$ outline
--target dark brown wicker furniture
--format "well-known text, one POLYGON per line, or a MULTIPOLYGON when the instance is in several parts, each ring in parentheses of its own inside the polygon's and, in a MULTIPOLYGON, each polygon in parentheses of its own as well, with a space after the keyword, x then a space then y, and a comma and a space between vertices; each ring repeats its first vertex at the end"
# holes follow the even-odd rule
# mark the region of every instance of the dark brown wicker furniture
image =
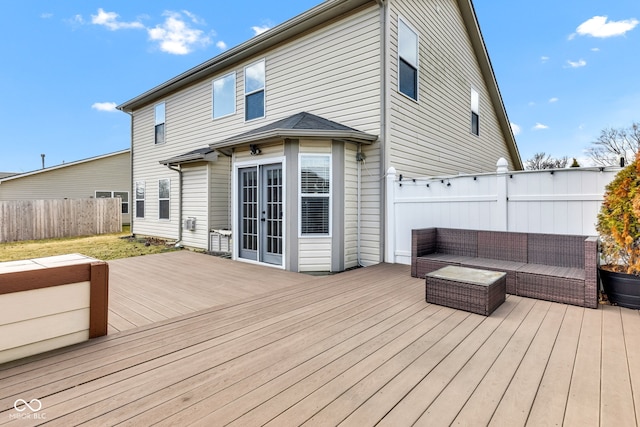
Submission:
POLYGON ((598 308, 597 263, 597 237, 582 236, 473 230, 442 228, 412 229, 412 276, 423 278, 429 273, 448 265, 456 265, 487 270, 506 272, 506 292, 510 294, 553 301, 592 308, 598 308))
POLYGON ((506 283, 506 273, 449 265, 427 274, 425 282, 425 296, 427 302, 488 316, 505 301, 506 283))

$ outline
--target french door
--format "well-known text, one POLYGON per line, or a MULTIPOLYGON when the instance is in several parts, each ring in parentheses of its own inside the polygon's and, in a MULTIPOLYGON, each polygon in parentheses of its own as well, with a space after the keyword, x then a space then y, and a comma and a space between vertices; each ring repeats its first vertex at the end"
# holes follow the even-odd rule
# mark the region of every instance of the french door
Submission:
POLYGON ((282 265, 283 246, 283 179, 282 163, 239 168, 238 184, 239 194, 238 222, 239 226, 239 257, 242 258, 277 265, 282 265))

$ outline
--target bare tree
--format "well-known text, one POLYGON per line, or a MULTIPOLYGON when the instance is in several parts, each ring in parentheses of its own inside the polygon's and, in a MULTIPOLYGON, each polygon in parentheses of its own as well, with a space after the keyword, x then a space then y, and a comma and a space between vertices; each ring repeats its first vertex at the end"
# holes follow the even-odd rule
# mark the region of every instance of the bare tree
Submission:
POLYGON ((555 169, 564 168, 567 166, 568 160, 567 156, 558 159, 554 158, 544 152, 534 153, 533 157, 525 161, 525 170, 532 170, 555 169))
POLYGON ((624 158, 626 164, 633 162, 640 148, 640 123, 635 122, 628 128, 606 128, 602 130, 600 135, 597 140, 592 142, 592 146, 586 151, 591 158, 598 166, 616 166, 620 164, 620 158, 624 158))

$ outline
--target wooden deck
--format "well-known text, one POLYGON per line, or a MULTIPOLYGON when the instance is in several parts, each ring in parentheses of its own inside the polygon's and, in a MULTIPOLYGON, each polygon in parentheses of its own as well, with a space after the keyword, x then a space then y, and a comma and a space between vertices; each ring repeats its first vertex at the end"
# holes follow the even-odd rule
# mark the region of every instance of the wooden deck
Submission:
MULTIPOLYGON (((197 425, 349 426, 386 425, 499 425, 636 426, 640 420, 640 314, 636 311, 607 306, 594 310, 511 296, 489 318, 425 303, 423 281, 409 277, 409 266, 385 264, 320 278, 296 275, 304 280, 201 310, 131 329, 51 353, 0 366, 0 425, 30 425, 48 421, 52 425, 197 425), (19 417, 13 406, 16 399, 32 400, 40 399, 42 410, 19 417)), ((254 270, 248 276, 234 278, 239 289, 257 283, 254 270)), ((265 280, 277 270, 257 267, 259 278, 265 280)), ((163 265, 176 270, 167 256, 163 265)), ((190 290, 178 288, 176 299, 190 290)), ((185 265, 185 275, 194 274, 191 266, 185 265)))

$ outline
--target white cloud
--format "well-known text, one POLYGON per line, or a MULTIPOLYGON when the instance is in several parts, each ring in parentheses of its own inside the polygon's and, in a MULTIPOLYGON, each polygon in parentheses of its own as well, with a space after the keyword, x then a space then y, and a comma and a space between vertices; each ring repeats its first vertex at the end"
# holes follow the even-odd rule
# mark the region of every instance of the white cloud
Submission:
POLYGON ((545 130, 549 128, 548 126, 540 123, 536 123, 536 125, 531 129, 536 130, 545 130))
POLYGON ((226 50, 227 48, 227 44, 223 41, 219 41, 216 43, 216 47, 217 47, 221 50, 226 50))
POLYGON ((608 16, 594 16, 581 24, 577 27, 576 32, 570 35, 569 40, 573 39, 577 35, 584 36, 588 36, 600 38, 606 38, 610 37, 621 36, 635 28, 640 21, 634 18, 620 21, 608 21, 608 16))
POLYGON ((113 112, 117 111, 116 108, 117 104, 114 102, 97 102, 93 104, 92 104, 91 108, 100 111, 109 112, 113 112))
POLYGON ((49 12, 45 13, 42 13, 40 16, 40 18, 45 19, 49 19, 53 17, 54 16, 53 13, 48 13, 49 12))
POLYGON ((511 122, 510 124, 512 129, 512 131, 515 137, 521 133, 521 128, 520 126, 516 124, 511 122))
POLYGON ((567 64, 569 64, 564 68, 578 68, 583 67, 587 65, 586 61, 582 59, 581 59, 577 61, 573 61, 567 60, 567 64))
POLYGON ((549 61, 547 60, 551 59, 547 56, 541 56, 540 59, 542 63, 545 63, 549 61))
POLYGON ((145 27, 140 21, 126 22, 118 21, 119 15, 114 12, 105 12, 102 8, 98 8, 98 15, 91 15, 92 21, 91 19, 92 24, 105 26, 110 30, 114 31, 122 29, 141 29, 145 27))
POLYGON ((559 98, 555 97, 551 97, 553 98, 550 98, 548 102, 550 103, 554 103, 558 102, 559 98))
MULTIPOLYGON (((177 12, 166 11, 163 15, 167 17, 162 25, 158 25, 154 28, 147 29, 150 40, 159 42, 160 49, 164 52, 182 55, 192 52, 196 46, 205 46, 211 44, 211 38, 201 30, 190 27, 187 22, 183 19, 182 14, 177 12)), ((191 13, 186 16, 193 20, 191 13)), ((187 10, 182 13, 188 14, 187 10)))
POLYGON ((271 29, 271 27, 267 25, 262 25, 264 26, 252 26, 251 28, 254 32, 254 36, 260 35, 261 34, 271 29))
POLYGON ((589 49, 594 52, 599 52, 600 50, 601 49, 596 47, 594 48, 589 49))

